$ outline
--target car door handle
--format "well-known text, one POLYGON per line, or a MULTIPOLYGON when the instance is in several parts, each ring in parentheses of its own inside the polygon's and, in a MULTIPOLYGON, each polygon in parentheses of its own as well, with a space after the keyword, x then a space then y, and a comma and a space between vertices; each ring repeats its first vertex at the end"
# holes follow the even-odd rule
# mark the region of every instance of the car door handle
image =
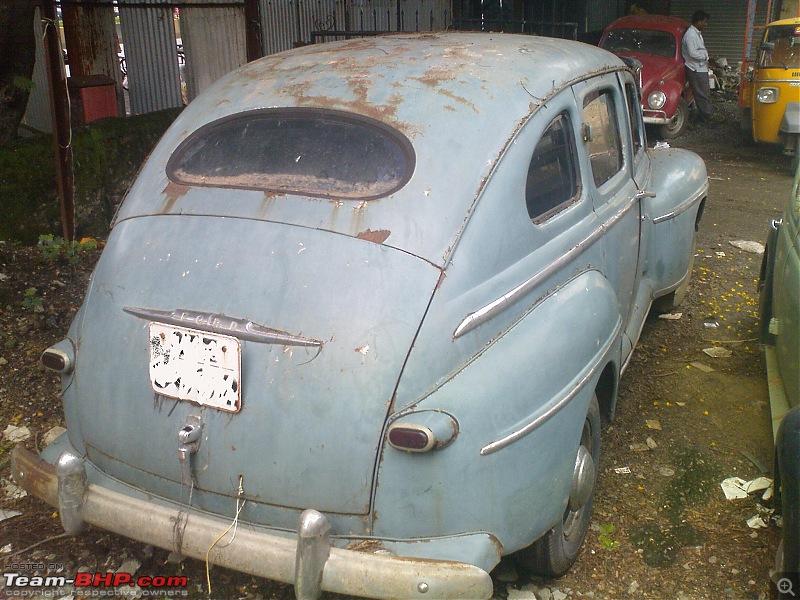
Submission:
POLYGON ((636 199, 641 199, 647 197, 653 198, 657 196, 656 192, 652 191, 644 190, 638 190, 636 194, 636 199))

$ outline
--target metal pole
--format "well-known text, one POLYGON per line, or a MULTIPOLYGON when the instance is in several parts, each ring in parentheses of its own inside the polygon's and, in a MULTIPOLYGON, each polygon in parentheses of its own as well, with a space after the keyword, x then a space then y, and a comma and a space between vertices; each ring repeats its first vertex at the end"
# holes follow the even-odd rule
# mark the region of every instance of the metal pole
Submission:
POLYGON ((45 45, 45 60, 48 73, 48 80, 51 97, 51 108, 56 168, 56 180, 60 203, 62 231, 65 240, 74 242, 75 234, 74 184, 72 166, 72 156, 69 103, 66 77, 62 65, 61 50, 58 27, 55 0, 42 0, 42 22, 45 45))
POLYGON ((261 26, 259 6, 259 0, 244 0, 244 12, 246 24, 246 47, 247 61, 251 62, 263 56, 263 48, 261 36, 261 26))

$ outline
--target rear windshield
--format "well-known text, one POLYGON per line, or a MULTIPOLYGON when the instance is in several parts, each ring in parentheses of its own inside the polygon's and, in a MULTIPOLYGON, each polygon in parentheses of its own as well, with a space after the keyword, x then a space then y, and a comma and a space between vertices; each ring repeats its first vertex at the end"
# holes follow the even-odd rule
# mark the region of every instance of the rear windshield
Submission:
POLYGON ((638 29, 614 29, 608 31, 601 45, 605 49, 614 53, 643 53, 675 58, 677 49, 676 38, 670 33, 656 30, 638 29))
POLYGON ((288 108, 251 111, 210 123, 190 135, 174 152, 167 165, 167 175, 174 182, 187 185, 260 190, 348 200, 368 200, 383 197, 397 191, 410 179, 414 166, 414 154, 410 141, 399 132, 378 121, 349 113, 317 109, 288 108))

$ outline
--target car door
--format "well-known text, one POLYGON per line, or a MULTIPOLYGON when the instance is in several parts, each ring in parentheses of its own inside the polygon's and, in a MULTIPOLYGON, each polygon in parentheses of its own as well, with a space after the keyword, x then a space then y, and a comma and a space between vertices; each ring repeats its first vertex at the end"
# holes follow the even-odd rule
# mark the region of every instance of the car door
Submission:
POLYGON ((800 192, 796 188, 784 214, 777 241, 774 277, 773 300, 773 315, 770 331, 776 333, 775 344, 777 359, 787 399, 790 406, 796 405, 800 399, 800 232, 800 192))
POLYGON ((633 158, 629 112, 626 96, 616 75, 612 73, 598 76, 574 86, 574 92, 582 112, 582 141, 580 152, 585 172, 592 174, 586 178, 594 211, 605 229, 602 246, 602 269, 615 290, 625 333, 622 351, 623 361, 627 358, 639 333, 641 323, 633 323, 630 318, 635 288, 640 271, 639 260, 640 234, 640 198, 634 176, 636 165, 633 158))
MULTIPOLYGON (((639 202, 639 250, 634 285, 634 295, 627 322, 632 324, 632 329, 644 323, 650 308, 652 297, 651 289, 643 283, 643 274, 646 268, 647 254, 645 250, 648 246, 649 238, 652 233, 652 221, 645 218, 645 207, 641 204, 648 202, 648 198, 654 198, 656 193, 652 191, 652 170, 647 148, 647 143, 641 104, 641 91, 631 72, 620 72, 618 76, 624 92, 627 111, 627 131, 629 152, 632 158, 630 162, 631 175, 636 185, 639 202)), ((635 343, 637 337, 628 337, 635 343)))

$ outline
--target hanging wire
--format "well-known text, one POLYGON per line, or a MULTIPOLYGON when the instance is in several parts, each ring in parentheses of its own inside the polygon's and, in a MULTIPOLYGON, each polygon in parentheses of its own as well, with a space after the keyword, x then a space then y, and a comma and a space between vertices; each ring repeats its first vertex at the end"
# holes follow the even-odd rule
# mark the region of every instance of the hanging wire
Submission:
POLYGON ((243 485, 243 476, 240 474, 236 502, 236 510, 234 518, 232 522, 210 546, 206 554, 205 560, 208 595, 211 596, 212 590, 210 575, 210 563, 209 558, 212 550, 229 531, 233 530, 233 534, 228 542, 220 546, 222 548, 229 546, 234 541, 238 527, 239 516, 246 503, 246 499, 242 498, 244 494, 243 485))

